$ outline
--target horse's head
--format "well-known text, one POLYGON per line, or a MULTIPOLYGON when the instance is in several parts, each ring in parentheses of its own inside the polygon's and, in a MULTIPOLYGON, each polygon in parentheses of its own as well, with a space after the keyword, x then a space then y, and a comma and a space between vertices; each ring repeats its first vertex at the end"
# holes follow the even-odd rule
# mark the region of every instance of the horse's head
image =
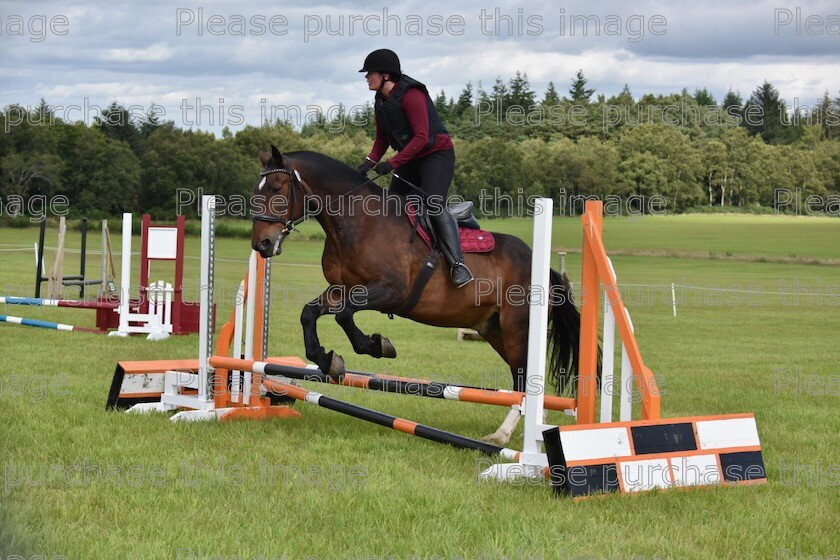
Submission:
POLYGON ((255 186, 252 201, 253 222, 252 235, 252 248, 260 253, 265 258, 281 253, 283 240, 304 217, 304 194, 299 173, 293 168, 289 158, 283 156, 273 144, 270 155, 263 150, 259 151, 259 158, 263 168, 259 180, 255 186))

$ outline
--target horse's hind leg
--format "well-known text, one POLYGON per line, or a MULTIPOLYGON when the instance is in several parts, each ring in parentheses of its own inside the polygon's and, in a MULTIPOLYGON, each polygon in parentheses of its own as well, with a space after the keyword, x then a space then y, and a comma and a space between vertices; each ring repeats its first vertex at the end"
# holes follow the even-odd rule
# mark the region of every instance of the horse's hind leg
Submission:
MULTIPOLYGON (((524 391, 524 379, 525 363, 527 355, 527 342, 523 353, 521 346, 505 340, 499 315, 494 315, 485 322, 479 329, 480 333, 510 366, 514 381, 513 390, 524 391)), ((495 432, 482 438, 482 441, 496 445, 505 446, 509 443, 513 433, 517 426, 522 414, 520 406, 514 404, 508 412, 503 422, 495 432)), ((527 340, 527 327, 523 333, 527 340)), ((505 331, 510 335, 512 331, 505 331)), ((510 323, 509 319, 506 323, 510 323)))

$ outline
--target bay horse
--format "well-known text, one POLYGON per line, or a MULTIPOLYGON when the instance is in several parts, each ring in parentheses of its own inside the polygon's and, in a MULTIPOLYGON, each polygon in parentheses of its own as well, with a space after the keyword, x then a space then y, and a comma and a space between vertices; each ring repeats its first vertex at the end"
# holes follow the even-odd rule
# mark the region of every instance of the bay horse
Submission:
MULTIPOLYGON (((396 315, 431 326, 475 328, 510 367, 514 391, 526 391, 525 375, 527 364, 531 249, 518 237, 494 232, 495 246, 491 252, 465 254, 466 262, 476 280, 459 289, 452 285, 445 262, 433 272, 420 298, 408 310, 405 304, 419 271, 431 252, 421 240, 411 241, 412 228, 405 213, 406 198, 390 193, 345 164, 317 152, 295 152, 283 154, 272 144, 270 154, 260 149, 259 158, 263 168, 252 198, 252 248, 266 258, 281 254, 283 242, 296 224, 311 217, 318 221, 326 235, 321 268, 330 288, 304 306, 301 315, 306 358, 337 380, 346 372, 343 357, 322 347, 316 329, 317 318, 332 313, 348 337, 356 353, 391 359, 397 356, 392 342, 379 334, 366 335, 354 322, 354 313, 368 309, 396 315)), ((551 358, 546 380, 559 394, 577 374, 580 315, 572 300, 571 288, 562 275, 552 269, 549 313, 551 358)), ((507 445, 520 416, 519 408, 513 408, 497 431, 483 439, 498 445, 507 445)))

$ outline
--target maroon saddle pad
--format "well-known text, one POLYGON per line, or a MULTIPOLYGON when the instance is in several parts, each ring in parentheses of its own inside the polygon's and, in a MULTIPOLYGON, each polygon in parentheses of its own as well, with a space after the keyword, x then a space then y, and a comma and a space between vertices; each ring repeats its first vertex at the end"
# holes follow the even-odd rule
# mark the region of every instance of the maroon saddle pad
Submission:
MULTIPOLYGON (((495 240, 492 233, 479 229, 475 229, 458 227, 462 251, 465 253, 480 253, 491 252, 495 246, 495 240)), ((417 233, 431 250, 432 248, 431 237, 428 231, 423 227, 417 227, 417 233)), ((413 229, 417 221, 416 209, 413 205, 408 205, 408 219, 413 229)))

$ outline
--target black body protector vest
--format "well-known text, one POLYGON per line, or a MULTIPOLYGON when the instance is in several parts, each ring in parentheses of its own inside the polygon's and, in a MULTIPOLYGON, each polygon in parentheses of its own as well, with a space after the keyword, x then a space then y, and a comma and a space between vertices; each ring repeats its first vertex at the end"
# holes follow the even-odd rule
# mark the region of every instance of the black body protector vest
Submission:
POLYGON ((402 100, 405 93, 411 88, 418 88, 425 94, 427 105, 429 128, 429 140, 426 147, 430 147, 434 144, 437 134, 446 134, 447 131, 437 112, 434 104, 425 85, 404 74, 386 98, 377 92, 375 99, 374 111, 380 127, 385 134, 391 147, 397 151, 403 150, 415 135, 402 108, 402 100))

